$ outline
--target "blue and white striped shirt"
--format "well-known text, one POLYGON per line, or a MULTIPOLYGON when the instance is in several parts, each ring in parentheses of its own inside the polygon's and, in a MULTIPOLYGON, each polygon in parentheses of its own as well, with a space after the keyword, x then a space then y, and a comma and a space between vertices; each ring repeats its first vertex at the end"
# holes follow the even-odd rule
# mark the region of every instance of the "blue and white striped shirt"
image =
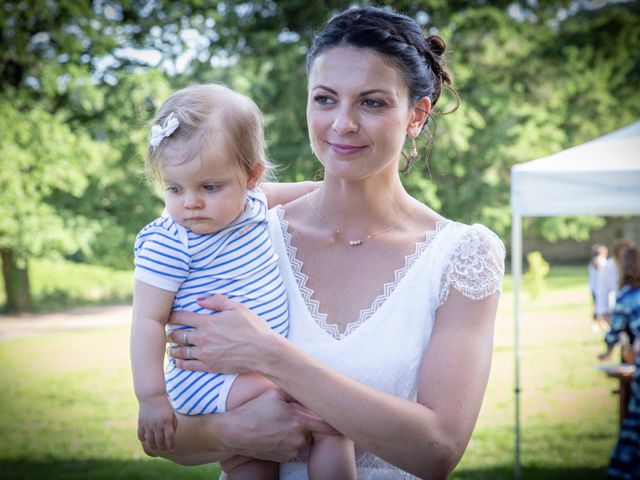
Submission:
MULTIPOLYGON (((135 244, 135 279, 164 290, 176 292, 172 310, 184 310, 205 314, 216 312, 198 306, 196 299, 216 293, 221 294, 246 306, 267 322, 274 331, 286 336, 288 331, 288 313, 286 293, 277 265, 277 258, 270 241, 267 223, 267 202, 263 192, 257 189, 248 192, 246 210, 232 224, 213 234, 197 234, 164 215, 150 223, 139 232, 135 244)), ((213 413, 223 411, 227 393, 235 376, 198 372, 183 371, 170 364, 165 373, 167 390, 175 408, 179 413, 194 414, 213 413)))

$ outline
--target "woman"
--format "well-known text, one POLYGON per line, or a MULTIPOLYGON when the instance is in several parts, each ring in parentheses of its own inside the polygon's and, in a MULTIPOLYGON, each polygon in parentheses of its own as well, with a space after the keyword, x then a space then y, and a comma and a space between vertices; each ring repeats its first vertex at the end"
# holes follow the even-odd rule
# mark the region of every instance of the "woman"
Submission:
MULTIPOLYGON (((288 340, 278 337, 244 307, 217 295, 201 303, 220 312, 214 318, 179 312, 172 321, 194 327, 188 348, 178 334, 170 339, 180 346, 170 349, 180 369, 259 373, 276 383, 283 392, 270 392, 231 413, 195 419, 180 418, 176 450, 163 456, 187 464, 222 460, 224 468, 242 460, 242 455, 286 462, 309 441, 311 431, 331 432, 327 424, 356 443, 359 478, 446 478, 460 460, 473 430, 483 398, 490 368, 494 321, 503 272, 504 246, 489 230, 477 224, 471 227, 447 220, 406 193, 398 174, 405 140, 414 145, 443 89, 452 87, 450 77, 444 66, 444 43, 437 37, 426 38, 412 19, 378 8, 351 9, 335 17, 316 38, 307 55, 308 91, 307 117, 312 149, 325 168, 324 181, 316 191, 271 212, 270 228, 288 293, 291 322, 288 340)), ((282 465, 281 478, 304 478, 304 454, 282 465)), ((415 161, 415 146, 407 157, 415 161)))
POLYGON ((596 278, 595 305, 595 314, 600 320, 602 325, 608 330, 610 326, 611 318, 611 312, 614 307, 619 288, 620 270, 620 265, 622 257, 627 250, 635 245, 632 241, 625 239, 617 239, 613 242, 612 249, 612 255, 598 271, 596 278))

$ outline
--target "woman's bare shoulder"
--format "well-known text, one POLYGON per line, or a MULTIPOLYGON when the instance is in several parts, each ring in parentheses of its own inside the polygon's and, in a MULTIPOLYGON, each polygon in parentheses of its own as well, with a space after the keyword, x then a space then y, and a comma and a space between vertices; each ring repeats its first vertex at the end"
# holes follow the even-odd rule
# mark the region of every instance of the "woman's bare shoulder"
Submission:
POLYGON ((281 206, 283 217, 290 233, 297 233, 304 230, 309 227, 310 223, 309 220, 312 214, 309 208, 307 195, 305 195, 285 204, 281 206))
POLYGON ((443 216, 425 204, 419 201, 414 199, 414 204, 410 218, 412 219, 412 223, 411 227, 418 232, 427 232, 436 230, 439 224, 448 220, 443 216))

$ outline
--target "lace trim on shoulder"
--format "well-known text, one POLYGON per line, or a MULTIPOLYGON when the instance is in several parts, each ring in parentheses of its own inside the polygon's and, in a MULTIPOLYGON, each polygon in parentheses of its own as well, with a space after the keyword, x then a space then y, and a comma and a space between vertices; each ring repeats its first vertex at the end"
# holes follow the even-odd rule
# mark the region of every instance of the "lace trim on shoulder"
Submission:
POLYGON ((464 296, 473 300, 481 300, 494 293, 501 291, 504 272, 505 246, 497 235, 482 225, 477 224, 468 228, 457 243, 451 259, 445 270, 439 300, 439 306, 446 300, 451 285, 460 291, 464 296))
POLYGON ((302 296, 315 322, 326 332, 339 341, 352 333, 373 315, 395 289, 410 268, 431 243, 433 239, 450 221, 446 220, 438 221, 434 230, 427 232, 425 240, 417 244, 414 253, 406 256, 404 266, 396 270, 394 274, 394 280, 385 284, 382 293, 377 296, 369 308, 361 311, 359 317, 346 325, 344 332, 339 332, 338 325, 327 323, 327 315, 319 311, 319 302, 312 298, 313 290, 307 286, 308 276, 302 272, 303 262, 297 258, 297 248, 292 245, 292 237, 288 230, 288 223, 284 218, 284 208, 278 207, 276 211, 278 216, 289 260, 297 283, 302 296))

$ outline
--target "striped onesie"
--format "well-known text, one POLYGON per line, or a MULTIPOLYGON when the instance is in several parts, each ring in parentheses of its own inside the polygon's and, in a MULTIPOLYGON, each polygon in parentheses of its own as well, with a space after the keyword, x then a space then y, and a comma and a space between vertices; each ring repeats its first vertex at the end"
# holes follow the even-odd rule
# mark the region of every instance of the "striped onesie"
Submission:
MULTIPOLYGON (((171 311, 184 310, 205 314, 216 312, 198 306, 196 299, 218 293, 246 306, 267 322, 274 331, 286 336, 288 331, 288 311, 286 294, 277 264, 277 257, 272 247, 267 224, 267 202, 264 193, 257 188, 248 192, 245 210, 232 224, 212 234, 197 234, 177 223, 166 214, 147 225, 138 234, 135 244, 135 279, 164 290, 176 292, 171 311)), ((193 415, 224 412, 228 393, 236 375, 181 370, 169 362, 165 372, 166 388, 173 407, 179 413, 193 415)))

